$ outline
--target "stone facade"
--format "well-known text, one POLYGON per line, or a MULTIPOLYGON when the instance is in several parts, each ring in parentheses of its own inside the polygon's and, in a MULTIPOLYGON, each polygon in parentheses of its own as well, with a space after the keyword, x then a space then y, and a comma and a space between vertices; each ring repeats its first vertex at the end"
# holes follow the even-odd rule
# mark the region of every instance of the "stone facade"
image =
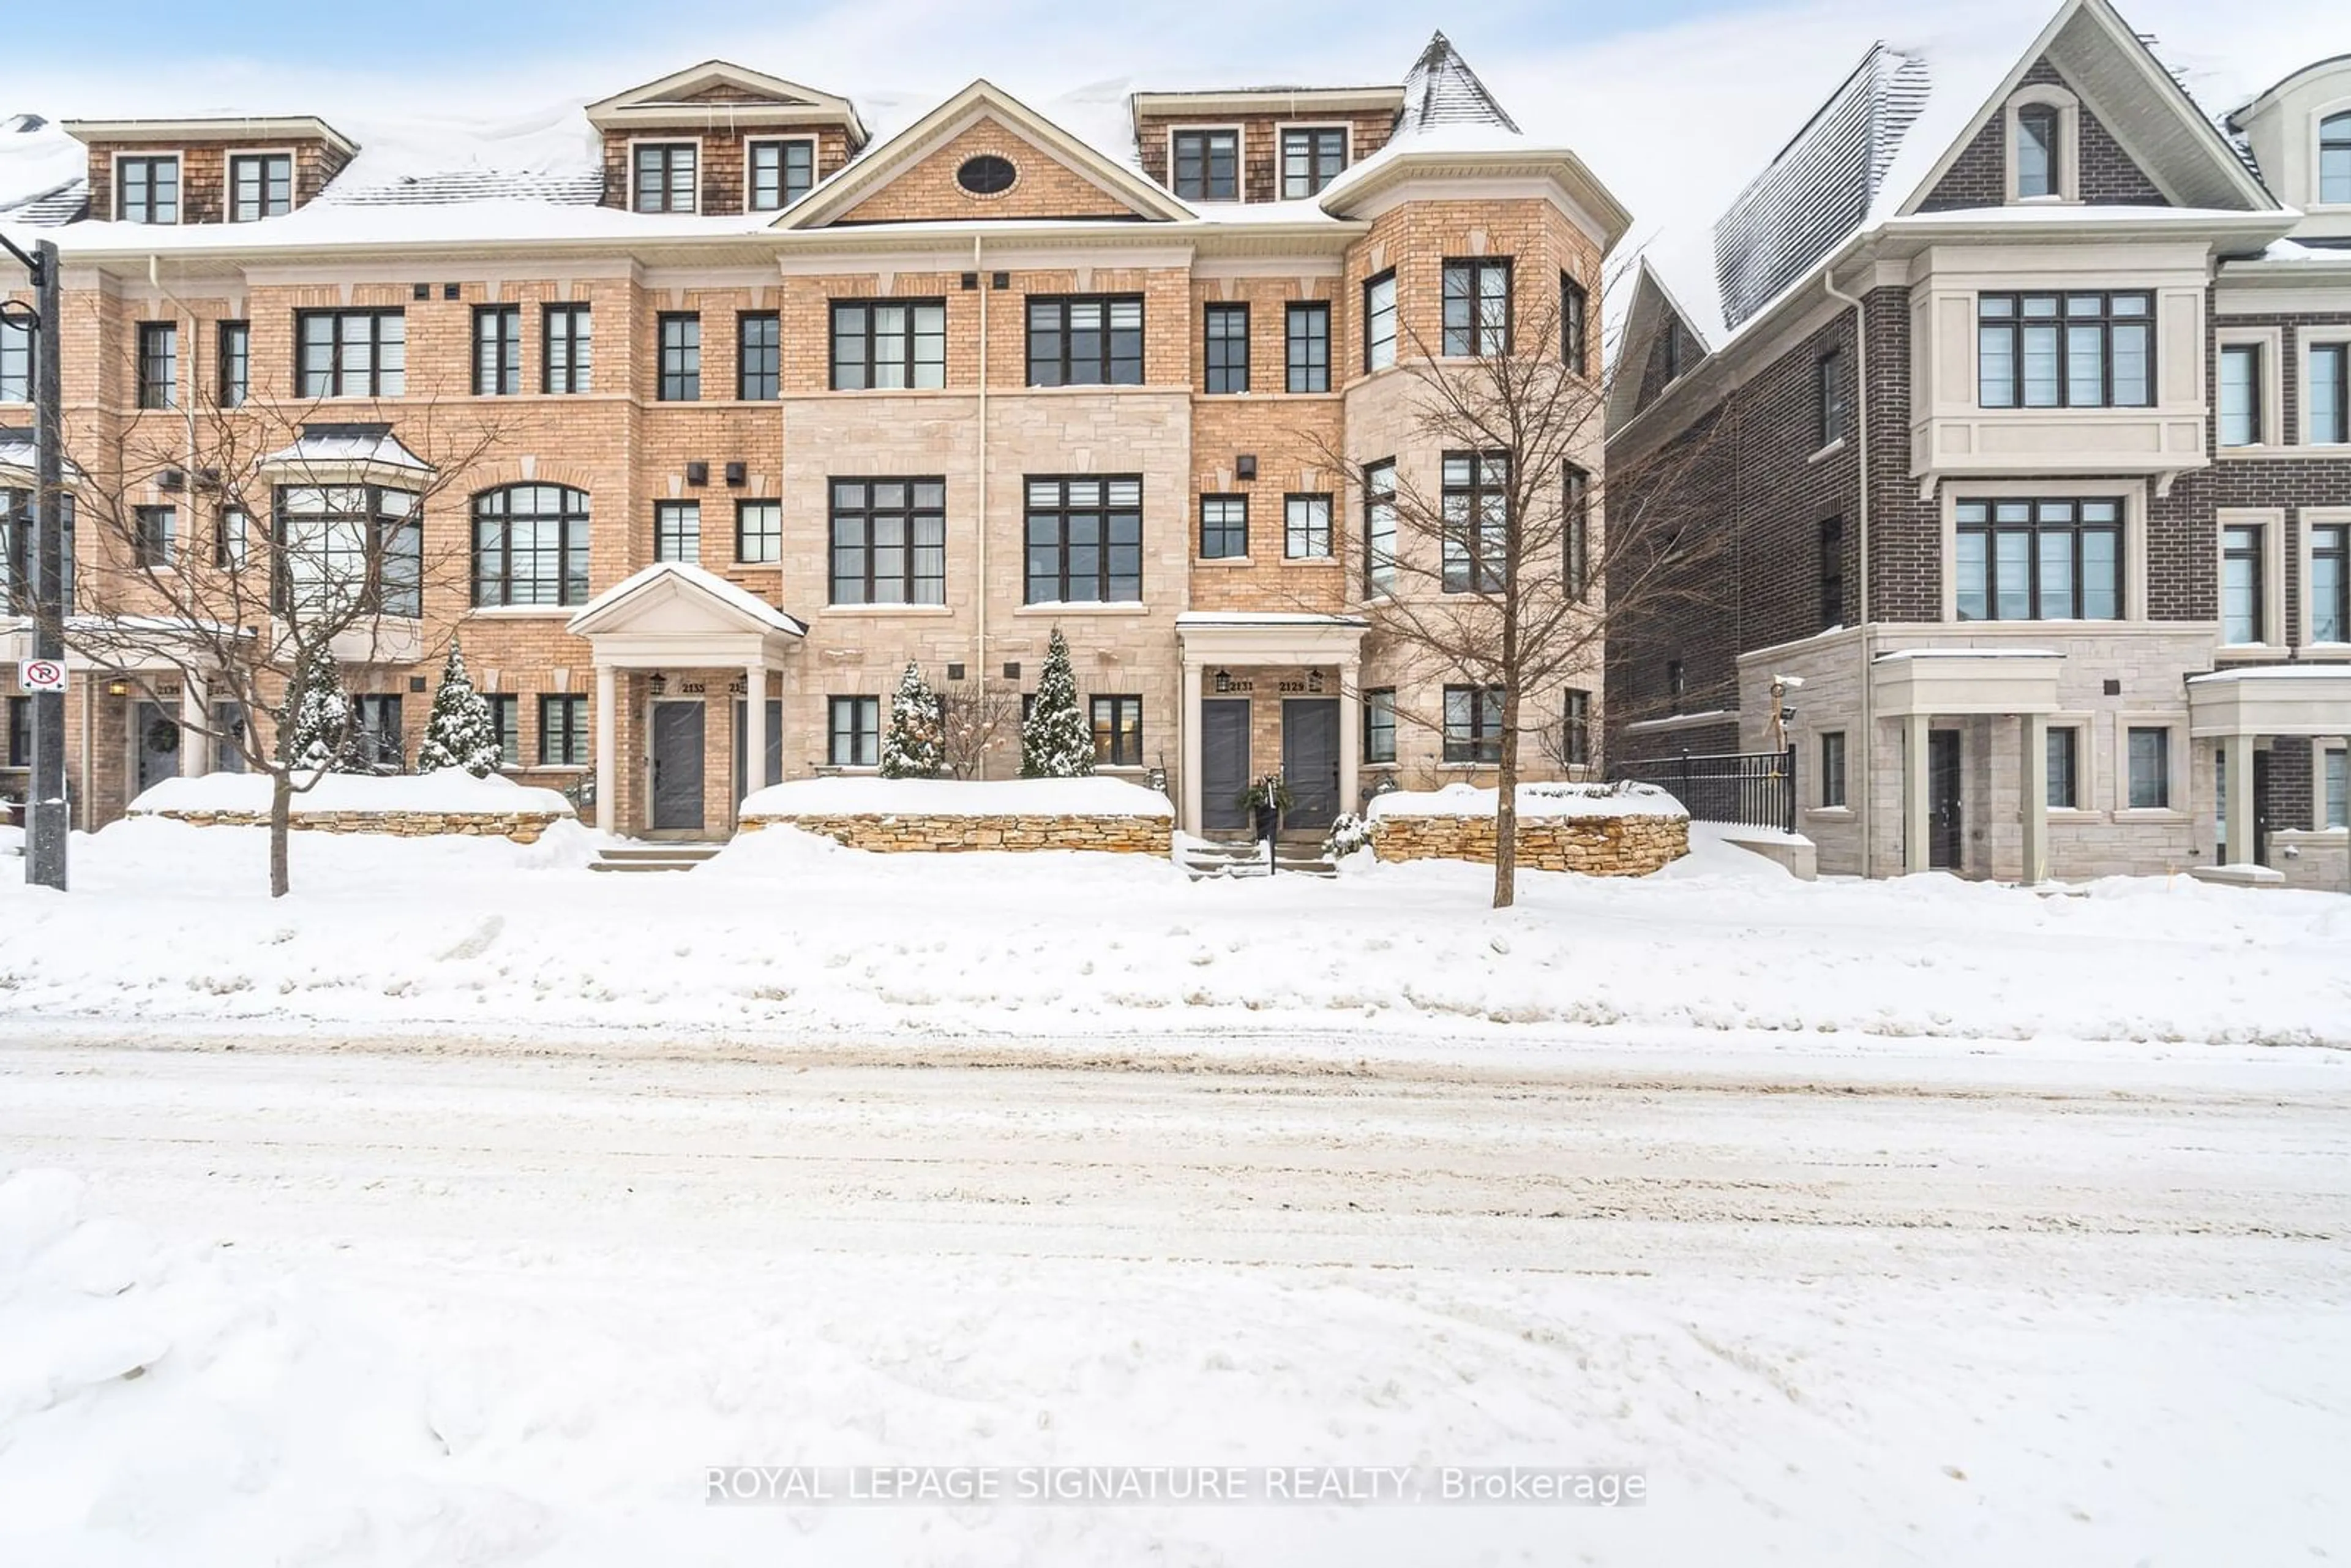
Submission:
POLYGON ((933 852, 1078 851, 1166 856, 1172 852, 1172 822, 1166 817, 1008 815, 810 815, 745 817, 739 831, 751 831, 771 826, 791 827, 829 838, 848 847, 881 852, 933 852))
MULTIPOLYGON (((442 813, 389 810, 298 813, 289 818, 289 831, 351 834, 375 834, 408 838, 452 836, 503 838, 518 844, 534 844, 555 822, 568 819, 555 813, 442 813)), ((194 826, 267 827, 266 812, 163 810, 133 812, 194 826)))
MULTIPOLYGON (((1516 862, 1520 868, 1604 876, 1644 876, 1661 869, 1688 852, 1687 820, 1680 817, 1646 816, 1520 818, 1516 838, 1516 862)), ((1398 815, 1377 818, 1371 825, 1371 842, 1378 860, 1397 862, 1439 858, 1492 864, 1496 852, 1495 822, 1491 817, 1398 815)))

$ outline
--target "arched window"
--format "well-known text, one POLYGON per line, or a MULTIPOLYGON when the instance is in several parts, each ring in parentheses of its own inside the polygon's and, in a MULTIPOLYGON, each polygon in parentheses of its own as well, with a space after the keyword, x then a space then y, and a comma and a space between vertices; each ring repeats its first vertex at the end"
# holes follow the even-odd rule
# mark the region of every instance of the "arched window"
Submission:
POLYGON ((2319 200, 2324 204, 2351 204, 2351 110, 2331 116, 2321 122, 2319 141, 2319 200))
POLYGON ((477 607, 509 605, 571 606, 589 599, 590 500, 585 491, 557 486, 517 485, 480 493, 474 497, 473 602, 477 607))
POLYGON ((2018 198, 2053 197, 2061 193, 2059 175, 2061 115, 2057 104, 2035 103, 2020 106, 2015 116, 2018 137, 2015 161, 2018 198))

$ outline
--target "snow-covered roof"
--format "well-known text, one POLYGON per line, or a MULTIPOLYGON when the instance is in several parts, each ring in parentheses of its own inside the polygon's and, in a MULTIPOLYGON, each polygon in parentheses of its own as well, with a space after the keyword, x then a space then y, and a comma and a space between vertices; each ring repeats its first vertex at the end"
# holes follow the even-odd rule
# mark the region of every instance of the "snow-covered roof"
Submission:
POLYGON ((670 583, 705 597, 759 629, 804 637, 808 625, 739 586, 700 567, 684 562, 668 561, 651 564, 611 586, 582 606, 568 622, 568 629, 583 635, 617 606, 652 591, 658 584, 670 583))
POLYGON ((1468 125, 1497 127, 1515 133, 1520 128, 1442 32, 1437 31, 1405 76, 1403 105, 1395 129, 1399 134, 1426 131, 1442 126, 1468 125))
POLYGON ((263 456, 264 467, 285 467, 365 465, 411 470, 420 475, 432 473, 432 465, 411 451, 392 434, 389 423, 345 424, 315 423, 304 425, 302 434, 294 443, 263 456))

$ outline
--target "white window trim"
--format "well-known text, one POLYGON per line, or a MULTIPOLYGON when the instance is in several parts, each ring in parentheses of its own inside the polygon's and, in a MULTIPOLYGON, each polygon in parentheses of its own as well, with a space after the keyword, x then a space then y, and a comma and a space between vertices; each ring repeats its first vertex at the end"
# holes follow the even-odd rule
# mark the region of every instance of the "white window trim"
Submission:
POLYGON ((2351 112, 2351 97, 2345 97, 2316 105, 2307 118, 2305 161, 2307 178, 2306 201, 2303 204, 2305 213, 2315 214, 2351 213, 2351 203, 2325 203, 2320 199, 2322 176, 2320 135, 2323 123, 2336 114, 2351 112))
POLYGON ((1354 137, 1354 124, 1351 121, 1295 120, 1276 122, 1274 148, 1274 198, 1280 201, 1318 199, 1320 192, 1305 197, 1290 197, 1286 194, 1284 174, 1286 153, 1283 138, 1290 132, 1331 130, 1341 130, 1345 137, 1345 149, 1339 175, 1332 176, 1334 181, 1354 166, 1357 158, 1354 137))
POLYGON ((120 165, 124 159, 155 160, 168 158, 175 164, 175 215, 172 224, 141 226, 180 226, 185 224, 188 204, 185 158, 181 150, 166 148, 148 150, 128 148, 113 150, 110 162, 110 215, 112 222, 131 222, 122 216, 122 186, 120 165))
POLYGON ((1941 619, 1944 623, 1970 628, 2044 626, 2092 628, 2147 621, 2147 487, 2143 477, 2123 480, 1975 480, 1943 485, 1941 507, 1941 619), (1960 622, 1957 613, 1958 585, 1956 572, 1957 510, 1961 501, 2011 499, 2106 499, 2119 497, 2123 504, 2123 614, 2119 621, 2032 620, 2014 622, 1960 622))
MULTIPOLYGON (((2222 507, 2215 509, 2215 556, 2216 583, 2220 583, 2225 561, 2227 530, 2233 527, 2252 527, 2261 529, 2262 549, 2261 574, 2262 601, 2259 641, 2248 643, 2221 643, 2218 647, 2220 656, 2233 656, 2251 651, 2276 653, 2284 646, 2283 621, 2287 514, 2283 507, 2222 507)), ((2217 619, 2225 629, 2224 613, 2217 619)))
POLYGON ((2080 201, 2080 101, 2073 92, 2056 84, 2036 84, 2021 89, 2009 99, 2003 109, 2004 194, 2009 204, 2078 204, 2080 201), (2045 105, 2059 110, 2056 154, 2058 161, 2058 189, 2056 194, 2027 197, 2020 194, 2019 164, 2020 131, 2019 110, 2045 105))
POLYGON ((787 201, 783 206, 775 208, 759 208, 753 205, 752 149, 758 146, 802 142, 810 146, 810 194, 821 179, 819 163, 822 143, 817 136, 806 134, 778 135, 774 134, 760 134, 743 137, 741 151, 743 175, 743 210, 747 214, 757 213, 779 213, 789 210, 793 203, 787 201))
POLYGON ((2294 525, 2295 580, 2300 586, 2296 642, 2306 650, 2325 650, 2328 658, 2339 657, 2351 653, 2351 643, 2314 641, 2312 634, 2314 617, 2310 588, 2315 528, 2338 526, 2351 528, 2351 505, 2300 507, 2294 525))
POLYGON ((2325 779, 2326 760, 2330 754, 2343 753, 2351 749, 2351 737, 2337 736, 2312 737, 2311 812, 2308 831, 2322 833, 2344 833, 2343 827, 2330 828, 2326 821, 2325 779))
MULTIPOLYGON (((1180 201, 1217 205, 1244 204, 1248 200, 1247 179, 1247 136, 1245 124, 1194 123, 1171 125, 1166 128, 1166 189, 1180 201), (1176 138, 1180 134, 1211 133, 1230 132, 1236 140, 1236 189, 1233 197, 1186 196, 1176 187, 1176 138)), ((1276 174, 1278 191, 1279 169, 1276 174)))
POLYGON ((650 134, 629 138, 625 144, 625 210, 637 215, 656 216, 699 215, 703 188, 703 162, 705 150, 702 139, 696 136, 673 134, 650 134), (684 215, 673 210, 657 213, 640 213, 635 204, 638 177, 635 152, 643 145, 674 146, 692 146, 695 152, 694 205, 684 215))
POLYGON ((2119 712, 2113 715, 2111 737, 2114 762, 2109 786, 2114 819, 2119 821, 2184 821, 2191 819, 2191 756, 2188 724, 2183 716, 2171 713, 2119 712), (2168 792, 2170 804, 2160 808, 2133 808, 2129 800, 2129 732, 2135 729, 2162 729, 2170 732, 2167 747, 2168 768, 2168 792))
POLYGON ((2276 452, 2283 444, 2283 329, 2275 326, 2260 327, 2220 327, 2214 331, 2212 398, 2214 455, 2223 459, 2276 452), (2259 394, 2262 400, 2256 442, 2250 445, 2232 445, 2222 443, 2220 432, 2220 369, 2228 348, 2252 346, 2260 350, 2259 394))
MULTIPOLYGON (((2336 346, 2351 356, 2351 326, 2298 326, 2295 332, 2299 392, 2297 414, 2300 426, 2291 437, 2296 444, 2331 456, 2351 451, 2351 443, 2316 442, 2311 439, 2309 418, 2313 382, 2312 350, 2336 346)), ((2346 410, 2346 435, 2351 435, 2351 410, 2346 410)))
POLYGON ((299 155, 296 147, 236 148, 226 152, 223 164, 223 222, 230 223, 267 221, 264 218, 240 220, 235 217, 235 166, 239 161, 256 158, 285 157, 289 161, 288 214, 302 205, 298 195, 299 155))
POLYGON ((2067 711, 2048 715, 2045 727, 2049 731, 2070 730, 2075 732, 2075 784, 2074 807, 2046 807, 2047 814, 2053 819, 2069 821, 2093 821, 2101 817, 2099 784, 2100 772, 2096 765, 2097 747, 2095 742, 2095 714, 2085 711, 2067 711))

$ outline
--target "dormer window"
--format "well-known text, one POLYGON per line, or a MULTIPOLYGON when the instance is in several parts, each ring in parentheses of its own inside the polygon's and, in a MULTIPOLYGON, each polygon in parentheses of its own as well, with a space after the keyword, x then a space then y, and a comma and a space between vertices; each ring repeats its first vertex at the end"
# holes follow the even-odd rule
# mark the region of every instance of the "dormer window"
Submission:
POLYGON ((664 214, 691 214, 697 211, 698 143, 689 141, 676 142, 640 142, 633 145, 632 210, 641 213, 664 214))
POLYGON ((1348 132, 1345 127, 1284 128, 1280 134, 1281 165, 1281 195, 1284 200, 1306 199, 1319 194, 1347 165, 1348 132))
POLYGON ((231 222, 246 222, 287 214, 291 211, 293 193, 293 159, 290 153, 235 155, 229 160, 230 205, 231 222))
POLYGON ((811 139, 799 138, 786 140, 755 141, 748 144, 748 209, 756 212, 782 210, 806 195, 814 183, 816 144, 811 139))
POLYGON ((2017 194, 2020 199, 2056 196, 2061 193, 2058 182, 2060 114, 2054 104, 2034 104, 2022 107, 2017 112, 2017 194))
POLYGON ((2072 202, 2079 199, 2078 152, 2079 100, 2071 91, 2052 82, 2023 88, 2010 99, 2005 109, 2007 201, 2072 202))
POLYGON ((2351 111, 2327 117, 2319 126, 2318 198, 2323 204, 2351 204, 2351 111))
POLYGON ((1238 199, 1238 131, 1230 129, 1176 131, 1171 133, 1173 183, 1176 195, 1187 200, 1231 201, 1238 199))
POLYGON ((174 225, 180 223, 180 160, 176 154, 119 157, 116 162, 116 215, 119 221, 141 224, 174 225))

